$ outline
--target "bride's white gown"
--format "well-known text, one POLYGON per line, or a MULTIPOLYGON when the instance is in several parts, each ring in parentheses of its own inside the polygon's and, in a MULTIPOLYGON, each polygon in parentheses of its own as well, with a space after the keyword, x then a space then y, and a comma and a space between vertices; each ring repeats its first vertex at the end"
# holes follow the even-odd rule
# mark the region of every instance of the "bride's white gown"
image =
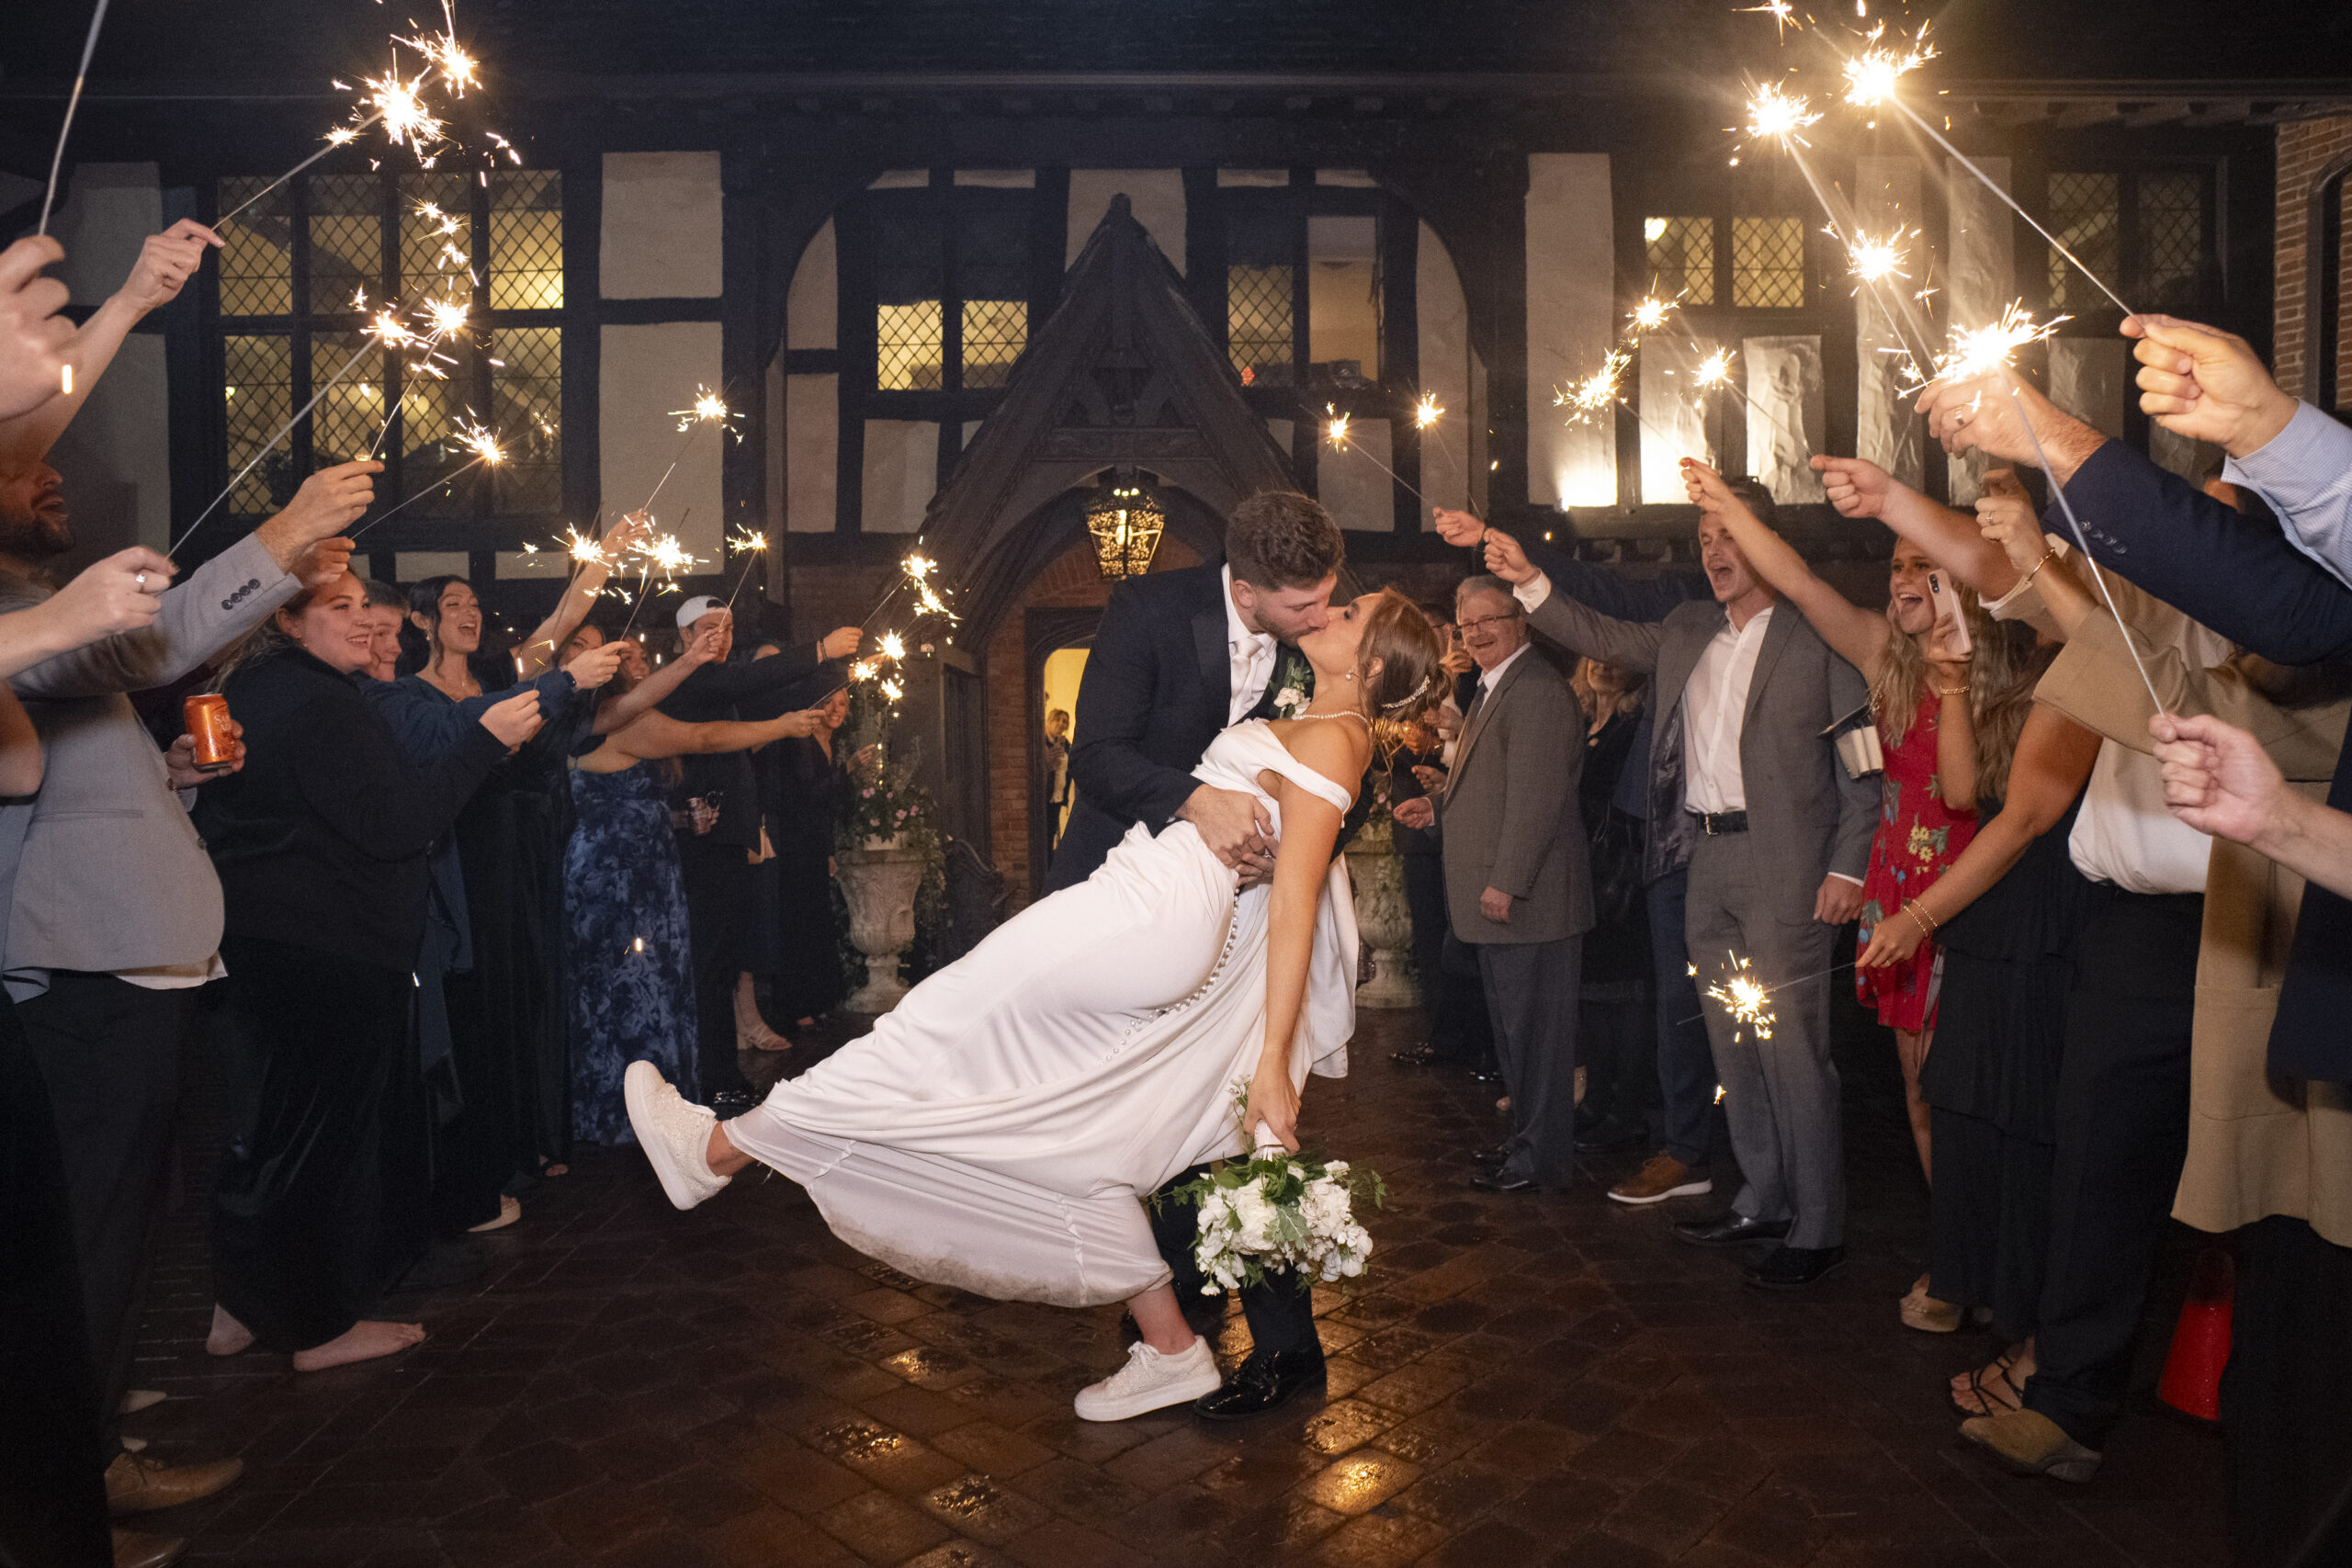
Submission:
MULTIPOLYGON (((925 980, 872 1031, 725 1125, 731 1144, 805 1186, 833 1231, 848 1244, 915 1277, 995 1297, 1081 1306, 1125 1299, 1168 1278, 1138 1200, 1189 1166, 1243 1151, 1232 1087, 1253 1073, 1264 1039, 1267 886, 1235 895, 1235 877, 1181 821, 1155 836, 1136 826, 1088 881, 1030 906, 959 961, 925 980)), ((1292 1055, 1294 1077, 1343 1075, 1353 1024, 1358 936, 1344 868, 1334 863, 1322 893, 1305 1007, 1292 1055)), ((1258 778, 1270 771, 1347 810, 1350 793, 1294 757, 1261 719, 1224 730, 1193 773, 1208 784, 1255 795, 1280 816, 1258 778)))

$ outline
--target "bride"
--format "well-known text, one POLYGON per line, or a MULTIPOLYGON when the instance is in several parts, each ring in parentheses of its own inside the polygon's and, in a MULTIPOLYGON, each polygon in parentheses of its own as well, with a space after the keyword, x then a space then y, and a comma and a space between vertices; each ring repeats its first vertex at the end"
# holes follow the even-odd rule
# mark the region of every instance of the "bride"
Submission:
POLYGON ((1134 828, 1091 879, 1031 905, 961 959, 921 983, 872 1031, 725 1123, 680 1097, 650 1063, 633 1063, 624 1081, 628 1115, 669 1198, 681 1210, 705 1201, 755 1159, 801 1183, 842 1241, 917 1278, 994 1297, 1082 1307, 1125 1299, 1143 1334, 1125 1368, 1077 1395, 1080 1417, 1112 1421, 1200 1396, 1220 1382, 1212 1350, 1185 1323, 1139 1199, 1190 1166, 1245 1152, 1241 1125, 1293 1150, 1306 1073, 1342 1076, 1352 1026, 1357 951, 1351 897, 1333 847, 1373 750, 1370 716, 1410 717, 1442 689, 1441 644, 1419 609, 1395 590, 1362 596, 1297 643, 1315 671, 1315 698, 1296 719, 1243 721, 1219 734, 1194 772, 1205 784, 1255 794, 1274 815, 1280 843, 1271 881, 1244 890, 1188 823, 1134 828), (1232 1100, 1246 1079, 1247 1109, 1237 1121, 1232 1100))

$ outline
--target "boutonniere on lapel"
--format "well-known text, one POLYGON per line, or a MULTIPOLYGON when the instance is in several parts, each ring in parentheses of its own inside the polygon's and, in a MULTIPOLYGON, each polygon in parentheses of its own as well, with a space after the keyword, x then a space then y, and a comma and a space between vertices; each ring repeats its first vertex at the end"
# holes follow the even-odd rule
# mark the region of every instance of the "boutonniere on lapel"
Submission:
POLYGON ((1294 718, 1306 708, 1312 697, 1314 676, 1311 664, 1295 649, 1286 649, 1276 677, 1276 690, 1272 705, 1277 717, 1294 718))

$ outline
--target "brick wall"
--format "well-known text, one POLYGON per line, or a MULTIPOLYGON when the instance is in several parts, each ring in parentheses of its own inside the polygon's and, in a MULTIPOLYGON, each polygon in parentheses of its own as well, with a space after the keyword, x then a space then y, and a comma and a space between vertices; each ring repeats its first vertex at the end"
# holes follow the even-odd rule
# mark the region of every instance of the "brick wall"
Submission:
MULTIPOLYGON (((2274 375, 2290 390, 2301 390, 2314 324, 2306 320, 2305 275, 2312 236, 2308 233, 2312 186, 2320 174, 2352 154, 2352 115, 2283 123, 2278 131, 2276 295, 2274 375)), ((2338 404, 2352 407, 2352 335, 2339 332, 2336 344, 2338 404)), ((2346 209, 2346 242, 2338 246, 2346 274, 2339 281, 2339 300, 2352 296, 2352 209, 2346 209)))

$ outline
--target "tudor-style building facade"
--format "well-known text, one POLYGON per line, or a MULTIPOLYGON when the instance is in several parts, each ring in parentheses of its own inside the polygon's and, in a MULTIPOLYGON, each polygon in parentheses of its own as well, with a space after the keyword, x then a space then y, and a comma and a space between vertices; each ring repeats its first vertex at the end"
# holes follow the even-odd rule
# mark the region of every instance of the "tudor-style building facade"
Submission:
MULTIPOLYGON (((1688 536, 1670 462, 1690 448, 1767 479, 1801 543, 1858 594, 1878 592, 1883 539, 1829 514, 1803 461, 1809 451, 1858 452, 1956 500, 1971 493, 1906 413, 1878 317, 1857 299, 1802 178, 1781 155, 1736 144, 1729 82, 1770 55, 1758 17, 1627 16, 1515 51, 1498 34, 1474 47, 1375 17, 1360 42, 1324 6, 1294 7, 1324 43, 1170 42, 1165 67, 1098 68, 1073 39, 1026 63, 992 44, 963 61, 910 17, 901 67, 791 59, 793 7, 693 39, 698 55, 520 3, 476 9, 492 87, 471 117, 508 135, 520 160, 418 170, 403 154, 334 153, 233 225, 220 265, 133 339, 61 451, 89 549, 169 539, 330 377, 344 376, 185 553, 215 549, 312 464, 383 439, 388 497, 418 502, 362 542, 373 573, 400 581, 462 570, 515 622, 554 593, 561 529, 636 507, 674 465, 655 509, 724 595, 742 570, 796 633, 865 616, 919 535, 959 591, 966 624, 938 637, 910 702, 950 821, 1025 890, 1043 868, 1035 794, 1042 660, 1084 638, 1105 594, 1079 518, 1102 475, 1129 466, 1153 482, 1170 516, 1158 565, 1208 556, 1231 498, 1268 483, 1307 489, 1341 518, 1358 577, 1437 595, 1467 564, 1424 528, 1425 502, 1466 505, 1645 570, 1688 536), (440 378, 371 361, 356 369, 353 288, 392 299, 427 277, 438 224, 453 214, 479 333, 440 378), (1611 416, 1572 423, 1550 400, 1622 340, 1624 310, 1651 290, 1682 298, 1677 330, 1641 344, 1611 416), (439 438, 468 411, 508 434, 520 462, 430 492, 455 467, 439 438), (738 417, 733 435, 676 427, 698 385, 723 389, 738 417), (1736 354, 1737 390, 1691 395, 1691 364, 1718 346, 1736 354), (1351 416, 1350 449, 1319 439, 1327 410, 1351 416), (744 529, 769 541, 757 561, 726 551, 744 529), (1426 432, 1410 416, 1424 395, 1447 412, 1426 432), (537 66, 553 28, 561 69, 537 66)), ((2341 84, 1958 77, 1939 65, 1949 136, 2137 303, 2222 321, 2277 352, 2282 375, 2332 406, 2344 400, 2342 181, 2352 152, 2352 93, 2341 84)), ((344 101, 282 53, 244 17, 220 42, 181 40, 92 84, 58 220, 77 306, 95 307, 154 227, 221 213, 310 152, 344 101)), ((2178 468, 2198 464, 2136 412, 2114 316, 1975 180, 1917 136, 1840 113, 1809 154, 1871 226, 1907 232, 1938 321, 1982 318, 2010 300, 2072 318, 2036 365, 2060 398, 2178 468)), ((0 228, 28 221, 57 103, 45 77, 0 80, 0 228)), ((1275 38, 1267 16, 1234 6, 1243 35, 1275 38)), ((891 53, 890 17, 877 10, 871 55, 891 53)))

